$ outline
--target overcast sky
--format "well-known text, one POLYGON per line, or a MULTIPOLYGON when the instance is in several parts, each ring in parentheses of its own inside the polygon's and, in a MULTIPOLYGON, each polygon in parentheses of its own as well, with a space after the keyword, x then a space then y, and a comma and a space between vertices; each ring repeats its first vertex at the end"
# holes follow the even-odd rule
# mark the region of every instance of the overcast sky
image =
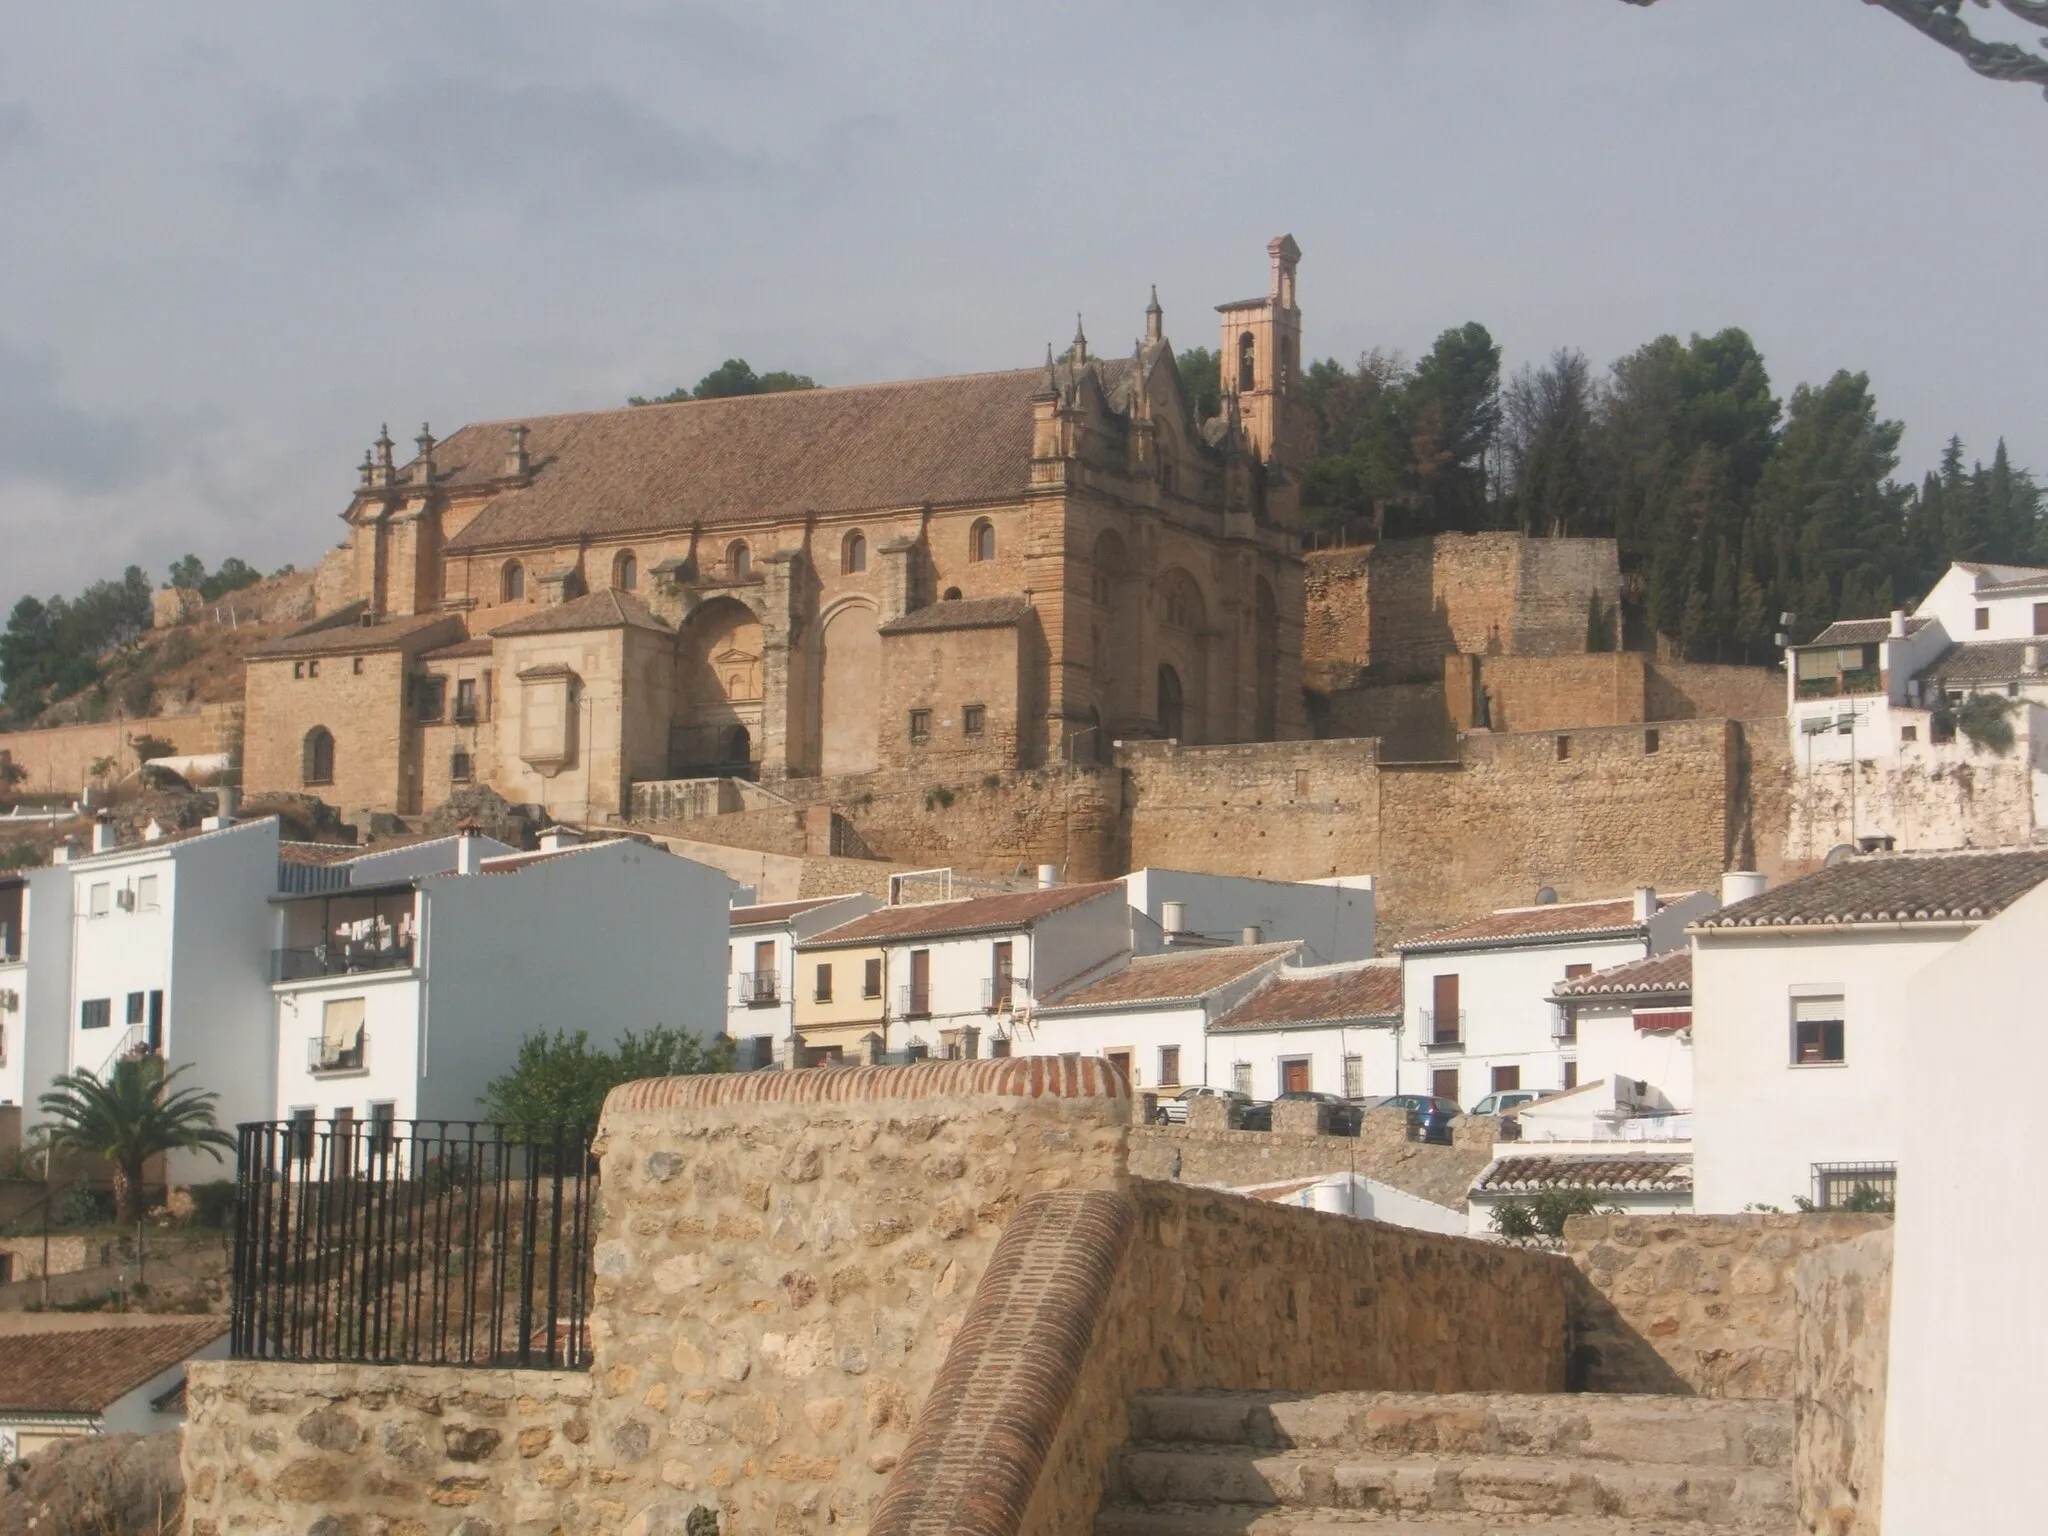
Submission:
POLYGON ((468 419, 604 406, 694 380, 730 354, 842 383, 1029 365, 1084 312, 1095 349, 1128 348, 1154 280, 1176 345, 1215 344, 1213 304, 1262 290, 1269 237, 1296 235, 1307 351, 1349 359, 1373 345, 1419 353, 1447 325, 1483 321, 1515 367, 1570 343, 1603 364, 1658 333, 1747 327, 1782 393, 1843 366, 1870 371, 1884 411, 1907 422, 1906 471, 1926 468, 1952 431, 1986 457, 2002 433, 2020 461, 2048 471, 2048 324, 2039 277, 2048 206, 2039 193, 2048 107, 2032 89, 1983 81, 1890 16, 1847 0, 1361 0, 825 4, 484 0, 49 5, 0 1, 0 603, 193 552, 308 565, 337 539, 357 459, 383 419, 404 444, 426 418, 442 436, 468 419))

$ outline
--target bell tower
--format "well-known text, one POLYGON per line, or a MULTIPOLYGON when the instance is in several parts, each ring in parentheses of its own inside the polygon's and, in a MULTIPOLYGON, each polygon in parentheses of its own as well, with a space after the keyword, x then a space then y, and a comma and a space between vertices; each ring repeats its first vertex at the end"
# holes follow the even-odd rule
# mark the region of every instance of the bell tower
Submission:
POLYGON ((1282 473, 1299 468, 1311 446, 1307 412, 1298 399, 1301 362, 1301 320, 1296 298, 1296 274, 1301 252, 1291 234, 1270 240, 1267 248, 1270 264, 1268 293, 1262 297, 1217 306, 1221 321, 1221 385, 1224 395, 1236 397, 1238 412, 1255 455, 1282 473))

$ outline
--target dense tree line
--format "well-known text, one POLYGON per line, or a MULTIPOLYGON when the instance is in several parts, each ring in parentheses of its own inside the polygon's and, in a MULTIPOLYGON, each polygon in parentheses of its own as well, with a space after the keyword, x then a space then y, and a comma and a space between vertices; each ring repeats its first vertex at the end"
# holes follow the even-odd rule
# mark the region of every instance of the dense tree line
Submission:
POLYGON ((731 358, 706 375, 693 387, 680 386, 665 394, 653 397, 629 396, 628 405, 635 406, 669 404, 690 401, 814 389, 819 385, 809 376, 777 369, 758 375, 744 359, 731 358))
POLYGON ((1658 635, 1695 659, 1770 660, 1779 613, 1795 612, 1794 635, 1807 638, 1838 616, 1874 615, 1918 599, 1953 559, 2048 563, 2042 488, 1998 446, 1989 466, 1969 460, 1961 440, 1951 439, 1939 470, 1916 486, 1895 480, 1902 425, 1881 416, 1867 375, 1845 371, 1777 398, 1761 355, 1744 331, 1655 339, 1598 373, 1582 353, 1565 349, 1502 380, 1499 349, 1481 324, 1447 329, 1418 363, 1371 351, 1350 368, 1328 359, 1305 369, 1302 392, 1318 423, 1317 455, 1304 469, 1303 503, 1312 528, 1362 539, 1497 528, 1550 536, 1613 536, 1620 546, 1630 644, 1658 635))
MULTIPOLYGON (((106 659, 144 634, 152 620, 153 587, 142 567, 129 565, 119 580, 95 581, 74 598, 24 596, 15 604, 0 635, 0 724, 25 724, 50 704, 84 692, 104 679, 106 659)), ((190 553, 169 567, 167 586, 196 589, 208 602, 260 580, 261 574, 238 557, 229 557, 212 573, 190 553)))

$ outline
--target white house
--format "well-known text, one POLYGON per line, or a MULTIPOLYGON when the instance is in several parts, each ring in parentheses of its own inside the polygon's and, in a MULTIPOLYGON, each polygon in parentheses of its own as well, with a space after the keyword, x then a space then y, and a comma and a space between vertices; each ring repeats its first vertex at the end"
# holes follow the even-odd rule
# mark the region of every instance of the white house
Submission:
POLYGON ((731 909, 726 1032, 742 1047, 742 1066, 761 1067, 780 1059, 787 1065, 788 1046, 795 1030, 794 999, 806 978, 815 994, 822 984, 829 1002, 832 987, 830 967, 820 976, 815 965, 809 979, 797 974, 797 944, 875 909, 881 902, 871 895, 856 893, 774 903, 737 906, 731 909))
POLYGON ((1022 892, 884 907, 797 943, 799 974, 816 977, 819 965, 831 967, 830 999, 818 999, 815 986, 798 990, 795 1024, 807 1052, 855 1053, 873 1035, 887 1052, 970 1055, 1007 1054, 1018 1027, 1040 1004, 1063 997, 1127 963, 1132 953, 1132 916, 1121 881, 1051 887, 1022 892))
MULTIPOLYGON (((110 820, 96 827, 93 850, 53 868, 52 888, 69 887, 70 945, 62 1051, 51 1053, 51 1075, 80 1069, 104 1076, 124 1053, 157 1049, 171 1069, 192 1068, 180 1084, 215 1092, 217 1120, 224 1126, 269 1116, 272 1097, 268 982, 274 923, 269 901, 279 885, 279 822, 268 817, 232 825, 211 817, 199 829, 118 846, 110 820)), ((219 1163, 201 1153, 172 1154, 167 1175, 176 1183, 221 1176, 219 1163)), ((43 972, 40 881, 30 971, 43 972)))
POLYGON ((1973 1116, 1963 1130, 1950 1110, 1983 1103, 1985 1063, 1996 1063, 2001 1087, 2048 1079, 2048 1033, 2041 1028, 2042 955, 2048 954, 2048 886, 2037 886, 1933 959, 1904 983, 1900 1009, 1907 1018, 1934 1024, 1967 1022, 1968 1039, 1947 1049, 1915 1051, 1910 1071, 1915 1102, 1903 1117, 1890 1315, 1889 1381, 1885 1412, 1882 1506, 1886 1531, 2020 1532, 2041 1526, 2036 1401, 2048 1340, 2048 1315, 2040 1305, 2042 1241, 2035 1164, 2040 1137, 2030 1115, 1992 1111, 1973 1116))
POLYGON ((1686 925, 1720 905, 1713 892, 1694 892, 1663 898, 1646 886, 1626 898, 1510 908, 1399 945, 1404 984, 1398 1091, 1427 1092, 1468 1104, 1492 1092, 1520 1089, 1554 1090, 1576 1086, 1580 1076, 1576 1049, 1560 1038, 1563 1020, 1550 1001, 1555 984, 1671 949, 1683 943, 1686 925))
POLYGON ((446 850, 368 856, 335 866, 345 878, 327 889, 276 897, 278 942, 266 1033, 273 1080, 264 1119, 474 1120, 489 1082, 512 1066, 523 1038, 533 1033, 583 1030, 602 1048, 629 1032, 667 1025, 710 1039, 727 1026, 722 994, 731 883, 723 874, 639 841, 621 838, 483 858, 466 836, 446 850))
POLYGON ((1275 970, 1263 985, 1212 1025, 1207 1046, 1209 1081, 1266 1100, 1285 1092, 1322 1091, 1354 1098, 1395 1092, 1397 1040, 1402 1008, 1402 978, 1399 963, 1389 960, 1275 970))
POLYGON ((1644 1113, 1683 1114, 1693 1107, 1691 956, 1689 945, 1556 983, 1552 990, 1560 1051, 1575 1062, 1578 1080, 1627 1079, 1633 1084, 1632 1097, 1644 1113))
POLYGON ((1135 954, 1148 955, 1176 948, 1292 940, 1300 941, 1305 963, 1323 964, 1371 958, 1376 946, 1376 889, 1372 875, 1337 876, 1298 883, 1147 867, 1122 877, 1131 908, 1135 954))
POLYGON ((1135 1088, 1167 1094, 1197 1083, 1229 1086, 1228 1064, 1219 1070, 1209 1057, 1210 1027, 1251 993, 1269 983, 1300 947, 1297 940, 1279 943, 1182 950, 1138 957, 1101 979, 1035 1009, 1016 1023, 1015 1042, 1019 1053, 1050 1055, 1074 1052, 1105 1057, 1120 1066, 1135 1088))
POLYGON ((1469 1229, 1467 1212, 1443 1206, 1386 1183, 1356 1173, 1343 1172, 1233 1189, 1234 1193, 1270 1202, 1447 1235, 1465 1236, 1469 1229))
POLYGON ((0 1331, 0 1468, 26 1458, 61 1440, 120 1432, 146 1435, 177 1428, 185 1419, 184 1378, 188 1361, 226 1357, 230 1343, 226 1317, 185 1318, 80 1316, 15 1313, 0 1331))
POLYGON ((1800 1198, 1837 1207, 1860 1186, 1890 1193, 1907 1125, 1921 1118, 1950 1123, 1970 1100, 1936 1098, 1923 1087, 1931 1063, 1948 1053, 2009 1077, 2009 1064, 1980 1050, 1974 1030, 1979 1000, 1965 986, 1930 1012, 1907 984, 1916 974, 2048 877, 2048 849, 1857 856, 1709 915, 1693 927, 1694 1134, 1697 1207, 1705 1213, 1735 1212, 1755 1204, 1787 1208, 1800 1198))
POLYGON ((27 966, 24 930, 29 904, 28 880, 24 874, 0 875, 0 1150, 19 1145, 25 1088, 27 966))

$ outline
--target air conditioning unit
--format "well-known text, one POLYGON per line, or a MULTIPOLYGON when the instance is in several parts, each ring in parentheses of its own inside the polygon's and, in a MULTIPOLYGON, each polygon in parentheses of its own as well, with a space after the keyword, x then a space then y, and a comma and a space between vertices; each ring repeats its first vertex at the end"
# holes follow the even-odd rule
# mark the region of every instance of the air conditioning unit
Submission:
POLYGON ((116 892, 116 905, 123 910, 131 911, 135 910, 137 898, 135 890, 130 887, 125 887, 116 892))

